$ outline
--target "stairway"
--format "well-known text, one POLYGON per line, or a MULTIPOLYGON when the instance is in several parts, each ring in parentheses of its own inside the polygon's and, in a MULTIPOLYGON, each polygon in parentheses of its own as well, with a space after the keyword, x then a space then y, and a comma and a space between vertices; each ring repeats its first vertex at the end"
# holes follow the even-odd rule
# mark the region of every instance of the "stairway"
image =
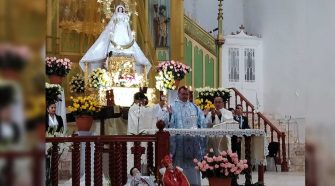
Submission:
POLYGON ((249 118, 249 127, 257 129, 264 130, 268 139, 268 142, 278 142, 279 144, 278 156, 278 160, 277 164, 281 164, 281 172, 288 172, 287 151, 287 146, 286 142, 288 138, 285 131, 281 127, 270 120, 262 113, 257 111, 251 102, 244 97, 236 88, 228 88, 231 92, 231 96, 225 104, 225 108, 235 108, 235 106, 239 104, 242 105, 244 114, 246 116, 249 118))

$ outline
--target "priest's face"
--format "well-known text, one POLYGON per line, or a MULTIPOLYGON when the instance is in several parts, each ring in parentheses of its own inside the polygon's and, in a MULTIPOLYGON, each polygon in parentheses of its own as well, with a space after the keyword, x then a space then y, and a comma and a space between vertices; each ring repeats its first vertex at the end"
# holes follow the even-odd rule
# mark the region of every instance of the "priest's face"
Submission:
POLYGON ((178 94, 179 101, 180 100, 183 102, 187 102, 189 97, 189 93, 188 89, 180 89, 179 93, 178 94))
POLYGON ((224 103, 221 97, 215 97, 214 101, 214 105, 217 110, 222 109, 224 105, 224 103))

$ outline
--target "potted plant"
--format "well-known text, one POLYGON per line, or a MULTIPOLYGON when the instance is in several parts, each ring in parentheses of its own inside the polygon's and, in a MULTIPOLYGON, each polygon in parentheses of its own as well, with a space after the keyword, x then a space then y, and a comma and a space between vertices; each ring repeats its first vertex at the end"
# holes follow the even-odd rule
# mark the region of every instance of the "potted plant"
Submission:
POLYGON ((98 103, 93 97, 89 96, 82 97, 80 96, 75 98, 71 97, 70 96, 71 102, 70 107, 69 105, 67 109, 74 115, 75 115, 76 123, 78 130, 79 131, 89 131, 92 125, 93 120, 93 116, 100 111, 100 107, 98 103))
POLYGON ((45 58, 46 68, 46 73, 49 77, 51 83, 54 84, 61 84, 63 80, 64 77, 70 72, 72 63, 69 59, 66 58, 62 59, 58 59, 55 57, 47 57, 45 58))
POLYGON ((173 89, 171 90, 178 88, 180 80, 182 80, 185 76, 185 75, 191 71, 190 67, 184 64, 177 61, 168 61, 160 62, 156 68, 156 70, 158 74, 155 78, 156 78, 156 88, 162 91, 166 91, 168 89, 173 89))
POLYGON ((218 186, 216 185, 225 186, 230 186, 233 178, 237 179, 239 174, 243 173, 248 167, 247 160, 239 160, 237 153, 233 153, 230 151, 223 151, 216 155, 214 154, 214 150, 211 148, 208 153, 204 156, 202 160, 194 159, 195 169, 201 171, 202 175, 202 178, 208 178, 210 186, 218 186))

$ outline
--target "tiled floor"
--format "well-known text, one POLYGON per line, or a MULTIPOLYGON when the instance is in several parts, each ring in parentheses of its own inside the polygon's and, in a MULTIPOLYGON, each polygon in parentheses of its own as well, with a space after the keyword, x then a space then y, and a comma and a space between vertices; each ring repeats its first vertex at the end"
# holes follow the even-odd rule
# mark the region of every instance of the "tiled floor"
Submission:
MULTIPOLYGON (((304 172, 272 172, 266 171, 264 177, 265 185, 268 186, 305 186, 305 176, 304 172)), ((256 183, 258 178, 257 172, 253 172, 252 176, 253 182, 254 183, 256 183)), ((239 184, 244 184, 245 179, 243 174, 243 176, 240 176, 239 180, 238 181, 239 184)), ((208 184, 207 178, 202 180, 202 185, 205 186, 209 185, 208 184)))
MULTIPOLYGON (((264 178, 265 184, 267 186, 304 186, 305 184, 305 176, 304 172, 265 172, 264 178)), ((59 185, 63 186, 70 185, 71 181, 66 182, 61 180, 59 185)), ((257 172, 253 172, 252 176, 254 184, 256 181, 257 183, 257 172)), ((208 186, 208 182, 206 178, 202 180, 202 185, 204 186, 208 186)), ((242 175, 238 181, 239 184, 243 184, 245 179, 242 175)), ((82 177, 81 184, 81 186, 84 182, 84 179, 82 177)), ((105 181, 103 185, 108 185, 105 181)))

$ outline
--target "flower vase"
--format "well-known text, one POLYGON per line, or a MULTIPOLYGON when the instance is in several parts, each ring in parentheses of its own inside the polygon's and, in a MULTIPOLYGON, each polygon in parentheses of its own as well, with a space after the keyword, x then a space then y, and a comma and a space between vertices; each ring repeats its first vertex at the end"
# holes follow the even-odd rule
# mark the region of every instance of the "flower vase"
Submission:
POLYGON ((93 117, 89 115, 81 115, 77 116, 75 120, 76 120, 76 125, 78 129, 78 131, 89 131, 92 125, 93 121, 93 117))
POLYGON ((61 85, 63 81, 64 77, 56 75, 49 75, 49 79, 52 84, 57 84, 61 85))
POLYGON ((212 177, 208 178, 209 182, 209 186, 231 186, 232 178, 223 178, 215 177, 212 177))
POLYGON ((175 80, 174 86, 175 84, 176 89, 178 89, 180 82, 180 80, 176 79, 178 80, 175 80))

